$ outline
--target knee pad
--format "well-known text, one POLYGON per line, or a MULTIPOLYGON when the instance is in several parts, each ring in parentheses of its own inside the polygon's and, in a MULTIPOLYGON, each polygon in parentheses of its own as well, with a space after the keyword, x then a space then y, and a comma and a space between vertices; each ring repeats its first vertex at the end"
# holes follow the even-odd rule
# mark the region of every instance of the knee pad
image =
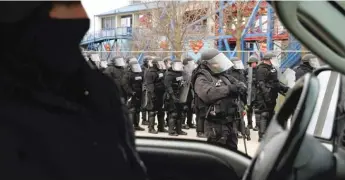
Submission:
POLYGON ((134 107, 132 107, 128 109, 130 113, 135 113, 136 112, 136 108, 134 107))
POLYGON ((175 112, 171 112, 169 116, 171 118, 177 119, 178 115, 179 114, 175 112))
POLYGON ((149 111, 148 114, 149 117, 154 117, 156 114, 156 112, 154 111, 149 111))
POLYGON ((267 112, 262 112, 261 114, 261 118, 267 120, 269 120, 270 116, 271 115, 267 112))

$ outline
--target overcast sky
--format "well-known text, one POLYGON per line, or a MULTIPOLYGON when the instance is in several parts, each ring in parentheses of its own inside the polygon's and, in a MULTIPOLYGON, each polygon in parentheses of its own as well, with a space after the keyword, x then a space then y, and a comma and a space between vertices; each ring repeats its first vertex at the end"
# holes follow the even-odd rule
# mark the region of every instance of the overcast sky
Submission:
POLYGON ((126 0, 86 0, 81 0, 88 14, 91 21, 90 27, 89 31, 90 29, 92 31, 94 26, 93 25, 93 20, 94 15, 95 15, 112 10, 128 5, 128 1, 126 0))

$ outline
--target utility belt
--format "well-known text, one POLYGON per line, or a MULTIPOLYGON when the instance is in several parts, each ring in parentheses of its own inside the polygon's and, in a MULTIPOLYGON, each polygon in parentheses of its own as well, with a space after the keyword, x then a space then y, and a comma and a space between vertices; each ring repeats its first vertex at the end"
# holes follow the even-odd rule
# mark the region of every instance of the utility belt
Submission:
POLYGON ((209 106, 207 110, 205 118, 209 120, 214 120, 218 119, 224 121, 224 120, 229 121, 229 120, 233 121, 235 116, 236 111, 237 113, 237 108, 234 106, 226 106, 226 104, 224 103, 220 103, 218 104, 214 104, 209 106), (231 117, 231 119, 228 118, 231 117))

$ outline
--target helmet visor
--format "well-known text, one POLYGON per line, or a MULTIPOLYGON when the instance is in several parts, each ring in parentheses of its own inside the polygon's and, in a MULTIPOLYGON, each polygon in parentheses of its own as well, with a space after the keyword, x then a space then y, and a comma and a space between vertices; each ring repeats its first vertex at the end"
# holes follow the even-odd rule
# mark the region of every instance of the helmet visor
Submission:
POLYGON ((115 62, 115 66, 122 66, 120 67, 125 66, 125 62, 123 58, 119 58, 115 59, 115 60, 114 64, 115 62))
POLYGON ((132 71, 133 72, 137 73, 142 72, 141 66, 137 63, 133 64, 132 63, 130 67, 132 71))
POLYGON ((166 68, 164 61, 158 61, 157 64, 158 69, 163 70, 167 69, 166 68))
POLYGON ((183 71, 183 63, 181 62, 173 62, 172 65, 172 69, 175 71, 183 71))
POLYGON ((315 69, 320 67, 320 62, 318 58, 311 58, 309 61, 310 66, 314 68, 315 68, 315 69))
POLYGON ((214 73, 221 73, 227 70, 233 66, 233 63, 222 53, 219 54, 213 58, 209 60, 207 60, 207 65, 210 70, 214 73))
POLYGON ((233 67, 236 69, 244 69, 244 66, 241 60, 235 60, 237 61, 232 61, 233 65, 234 63, 233 67))

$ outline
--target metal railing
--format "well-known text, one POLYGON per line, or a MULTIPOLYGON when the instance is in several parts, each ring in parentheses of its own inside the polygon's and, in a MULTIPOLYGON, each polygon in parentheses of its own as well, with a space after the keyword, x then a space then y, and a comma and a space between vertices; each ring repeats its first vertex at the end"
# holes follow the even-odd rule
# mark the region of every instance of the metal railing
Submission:
POLYGON ((87 33, 84 37, 81 42, 81 44, 90 42, 91 41, 97 41, 101 39, 106 39, 121 38, 130 37, 132 34, 132 27, 117 27, 119 28, 105 29, 91 33, 87 33))

